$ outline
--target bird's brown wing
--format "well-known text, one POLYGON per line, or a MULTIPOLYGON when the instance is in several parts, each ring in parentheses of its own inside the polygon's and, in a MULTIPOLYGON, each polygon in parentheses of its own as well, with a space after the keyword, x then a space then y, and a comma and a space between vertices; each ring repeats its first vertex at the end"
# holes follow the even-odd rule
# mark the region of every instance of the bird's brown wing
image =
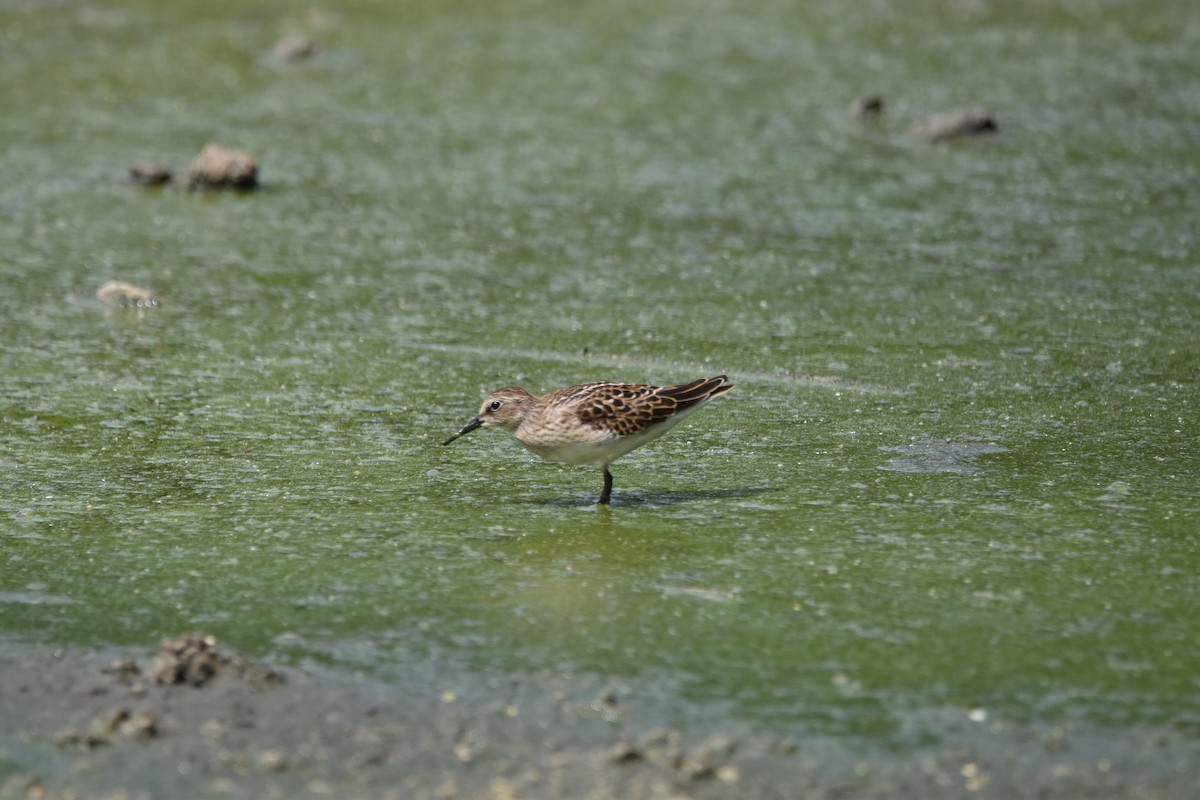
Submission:
POLYGON ((618 436, 633 435, 664 421, 681 411, 694 406, 733 388, 732 384, 726 384, 724 375, 674 386, 662 387, 634 384, 600 383, 575 387, 572 396, 580 421, 595 428, 609 431, 618 436))

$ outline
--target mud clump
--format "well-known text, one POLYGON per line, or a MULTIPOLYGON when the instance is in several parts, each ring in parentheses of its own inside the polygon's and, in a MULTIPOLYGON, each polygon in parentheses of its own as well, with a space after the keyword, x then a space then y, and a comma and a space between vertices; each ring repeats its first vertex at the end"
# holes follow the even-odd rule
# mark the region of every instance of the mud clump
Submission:
MULTIPOLYGON (((281 674, 269 668, 253 666, 240 654, 219 651, 214 636, 194 633, 179 636, 164 641, 145 674, 135 659, 128 657, 117 659, 100 672, 112 682, 95 684, 86 692, 89 696, 101 699, 103 705, 81 710, 81 714, 58 732, 52 740, 59 748, 88 752, 117 745, 123 741, 146 742, 160 738, 164 733, 163 715, 169 707, 162 699, 175 687, 206 688, 222 676, 230 676, 230 683, 252 690, 282 684, 284 680, 281 674)), ((164 728, 172 728, 171 720, 167 720, 164 728)))
POLYGON ((158 307, 162 302, 161 298, 152 290, 121 281, 110 280, 97 289, 96 298, 102 303, 112 306, 131 306, 139 308, 147 308, 158 307))
POLYGON ((986 111, 970 110, 948 112, 936 115, 913 127, 912 132, 917 137, 930 142, 937 142, 996 133, 998 126, 993 116, 986 111))
POLYGON ((196 634, 189 634, 165 641, 150 666, 150 676, 156 683, 168 685, 179 684, 201 687, 215 677, 219 671, 229 665, 231 659, 216 650, 216 641, 214 637, 196 634))
POLYGON ((859 119, 865 119, 876 118, 882 116, 885 110, 885 101, 882 95, 872 94, 863 97, 855 101, 851 107, 850 112, 853 117, 859 119))
POLYGON ((319 43, 310 37, 299 35, 283 37, 273 46, 268 56, 268 60, 273 63, 280 64, 296 63, 310 60, 320 54, 322 49, 319 43))
POLYGON ((160 186, 170 183, 172 176, 171 170, 149 162, 143 162, 132 166, 129 170, 129 177, 134 184, 147 187, 160 186))
POLYGON ((215 637, 202 634, 188 634, 164 641, 159 651, 153 659, 149 672, 149 678, 159 685, 185 685, 197 688, 203 687, 222 673, 231 673, 239 678, 248 678, 253 683, 261 685, 282 684, 284 679, 281 674, 268 668, 252 666, 241 654, 226 654, 217 650, 215 637))
POLYGON ((183 173, 177 173, 170 169, 149 161, 136 163, 128 169, 129 180, 133 185, 152 188, 166 186, 186 190, 219 190, 248 191, 258 188, 258 160, 249 152, 228 148, 218 144, 211 143, 205 146, 183 173))
POLYGON ((725 783, 736 783, 740 778, 740 769, 734 762, 739 743, 730 737, 715 735, 690 748, 685 746, 680 732, 675 730, 658 730, 650 733, 636 740, 623 740, 613 747, 608 758, 613 766, 626 766, 644 763, 656 765, 671 775, 676 786, 682 786, 691 783, 715 780, 725 783))
POLYGON ((250 190, 258 187, 258 162, 250 153, 231 149, 215 144, 208 144, 194 160, 178 182, 181 188, 192 190, 202 189, 215 190, 250 190))
POLYGON ((113 744, 119 739, 124 738, 146 741, 159 735, 157 718, 152 713, 145 711, 132 711, 124 707, 119 707, 93 718, 82 725, 65 728, 55 736, 54 741, 59 747, 74 747, 85 751, 89 751, 113 744))

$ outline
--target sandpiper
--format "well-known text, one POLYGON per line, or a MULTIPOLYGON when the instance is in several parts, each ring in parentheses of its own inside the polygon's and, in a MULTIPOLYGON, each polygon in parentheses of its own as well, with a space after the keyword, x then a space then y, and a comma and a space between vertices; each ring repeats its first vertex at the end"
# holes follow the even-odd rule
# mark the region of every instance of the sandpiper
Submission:
POLYGON ((649 385, 603 382, 583 384, 556 390, 539 397, 517 387, 505 387, 492 392, 484 400, 479 414, 442 444, 448 445, 460 437, 483 426, 496 426, 511 434, 530 451, 545 459, 577 465, 601 465, 605 484, 597 504, 609 504, 613 481, 609 466, 616 459, 657 438, 710 400, 734 388, 723 374, 678 385, 661 387, 649 385))

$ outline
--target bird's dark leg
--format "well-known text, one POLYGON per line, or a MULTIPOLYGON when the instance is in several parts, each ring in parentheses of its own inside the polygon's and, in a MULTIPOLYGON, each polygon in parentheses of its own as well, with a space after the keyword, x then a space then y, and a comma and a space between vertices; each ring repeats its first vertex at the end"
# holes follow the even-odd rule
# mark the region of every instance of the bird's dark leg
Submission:
POLYGON ((604 487, 601 495, 598 501, 598 505, 605 505, 609 504, 613 483, 613 479, 611 473, 609 472, 608 465, 604 465, 603 469, 604 481, 604 487))

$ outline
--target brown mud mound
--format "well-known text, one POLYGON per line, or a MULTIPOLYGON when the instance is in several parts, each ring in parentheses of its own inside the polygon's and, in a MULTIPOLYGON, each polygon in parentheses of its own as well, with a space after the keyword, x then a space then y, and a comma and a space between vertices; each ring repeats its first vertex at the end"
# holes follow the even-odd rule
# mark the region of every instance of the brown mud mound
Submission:
POLYGON ((258 187, 258 162, 250 153, 231 149, 215 144, 208 144, 194 160, 180 180, 182 187, 188 189, 213 189, 249 190, 258 187))
POLYGON ((164 641, 150 668, 150 678, 159 684, 183 684, 199 688, 205 685, 222 672, 235 674, 238 679, 248 680, 253 684, 263 687, 283 683, 283 676, 276 671, 267 668, 253 666, 239 653, 228 654, 217 650, 215 637, 202 634, 189 634, 164 641))

